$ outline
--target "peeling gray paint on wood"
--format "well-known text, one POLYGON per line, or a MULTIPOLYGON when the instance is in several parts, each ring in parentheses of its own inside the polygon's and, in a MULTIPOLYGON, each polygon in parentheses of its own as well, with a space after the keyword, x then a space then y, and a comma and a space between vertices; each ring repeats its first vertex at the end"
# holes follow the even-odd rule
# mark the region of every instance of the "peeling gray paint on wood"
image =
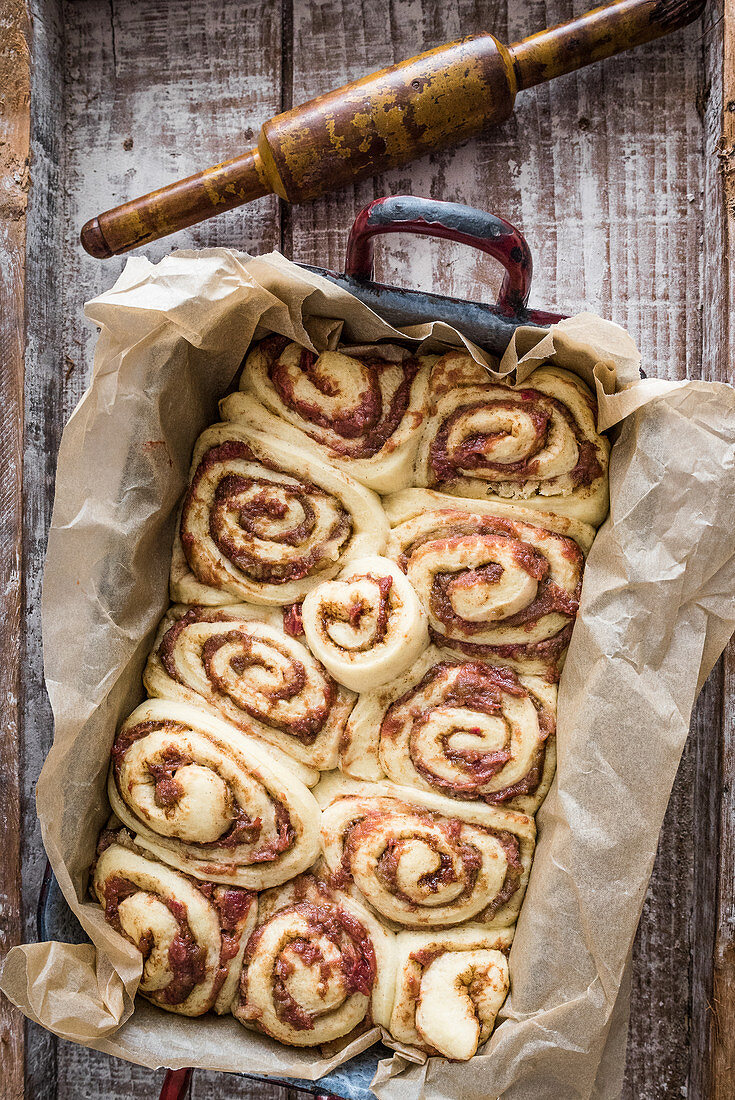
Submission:
MULTIPOLYGON (((23 895, 25 935, 33 935, 33 912, 44 861, 33 808, 33 787, 52 733, 42 683, 39 610, 41 568, 60 430, 89 378, 94 334, 81 317, 82 302, 113 282, 125 261, 95 262, 76 243, 80 225, 99 210, 248 148, 261 122, 275 112, 350 78, 465 34, 491 30, 506 42, 585 10, 587 0, 373 0, 190 0, 185 4, 147 0, 33 0, 33 182, 28 219, 24 541, 26 633, 21 691, 24 771, 23 895)), ((515 117, 479 139, 300 208, 286 208, 271 196, 144 249, 152 260, 176 247, 226 245, 258 252, 281 246, 294 259, 339 268, 347 232, 357 209, 376 195, 406 191, 490 208, 520 225, 530 242, 537 267, 531 304, 570 312, 592 308, 626 325, 639 342, 650 375, 724 378, 732 361, 729 327, 728 227, 718 155, 722 131, 722 3, 713 3, 705 25, 519 96, 515 117)), ((722 992, 732 958, 732 881, 718 901, 715 886, 719 862, 724 883, 733 870, 732 805, 712 791, 735 690, 734 659, 714 673, 699 703, 666 820, 636 946, 625 1100, 706 1099, 713 1079, 705 1049, 711 1030, 712 946, 719 944, 722 992)), ((28 1024, 25 1095, 40 1100, 157 1095, 163 1076, 60 1041, 28 1024)), ((453 244, 395 237, 376 248, 380 278, 482 300, 494 295, 500 280, 492 262, 453 244)), ((286 1089, 203 1072, 194 1077, 195 1100, 239 1097, 286 1098, 286 1089)), ((723 763, 732 776, 731 740, 723 763)))

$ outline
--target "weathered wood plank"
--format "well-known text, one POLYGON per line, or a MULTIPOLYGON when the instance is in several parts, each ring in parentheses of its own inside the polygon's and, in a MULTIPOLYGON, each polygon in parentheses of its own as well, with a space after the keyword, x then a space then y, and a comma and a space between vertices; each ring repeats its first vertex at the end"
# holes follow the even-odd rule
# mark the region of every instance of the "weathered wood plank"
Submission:
MULTIPOLYGON (((157 1100, 166 1072, 162 1070, 156 1073, 72 1044, 61 1043, 57 1096, 66 1100, 97 1100, 101 1096, 106 1099, 139 1097, 143 1100, 157 1100)), ((197 1071, 193 1074, 189 1100, 297 1100, 298 1092, 263 1081, 254 1081, 232 1075, 197 1071)), ((35 1100, 34 1094, 27 1092, 27 1100, 35 1100)))
POLYGON ((735 1090, 735 646, 731 643, 726 652, 724 663, 725 702, 722 725, 721 772, 724 780, 719 822, 719 869, 717 919, 712 997, 711 1028, 711 1066, 712 1100, 728 1100, 735 1090))
MULTIPOLYGON (((0 636, 0 830, 3 838, 3 856, 0 862, 0 957, 21 940, 21 857, 19 703, 21 669, 20 664, 23 436, 24 277, 30 122, 30 91, 29 20, 25 0, 0 0, 0 165, 0 407, 3 416, 0 443, 0 616, 3 626, 0 636)), ((3 1095, 10 1100, 19 1100, 23 1096, 24 1028, 21 1016, 0 994, 0 1062, 3 1067, 3 1095)))
POLYGON ((685 750, 662 828, 655 865, 634 947, 634 966, 624 1100, 655 1100, 686 1095, 691 1053, 688 1020, 691 973, 690 969, 692 877, 693 790, 697 755, 694 743, 690 738, 685 750))
MULTIPOLYGON (((735 330, 732 322, 735 297, 732 274, 735 263, 735 11, 731 0, 722 0, 709 15, 705 47, 708 99, 706 110, 706 208, 705 267, 706 303, 704 364, 708 377, 735 382, 735 330), (720 263, 707 265, 707 259, 717 257, 720 263)), ((711 1010, 708 1014, 710 1048, 709 1075, 711 1100, 726 1100, 735 1093, 735 643, 729 644, 723 660, 723 704, 719 723, 713 726, 713 734, 719 733, 721 797, 713 825, 714 838, 710 848, 712 862, 719 874, 714 916, 714 954, 710 988, 711 1010)))
POLYGON ((690 975, 691 985, 689 997, 690 1015, 688 1096, 695 1098, 709 1098, 712 1094, 711 1060, 709 1052, 712 1021, 713 961, 716 927, 718 863, 717 854, 720 834, 719 817, 722 794, 722 772, 720 756, 720 728, 723 709, 723 669, 721 661, 710 677, 696 706, 691 732, 696 754, 696 764, 692 834, 695 841, 694 872, 689 938, 691 952, 690 975))
MULTIPOLYGON (((526 232, 537 262, 532 304, 601 310, 631 328, 652 370, 670 376, 697 375, 701 340, 698 317, 701 217, 701 122, 695 105, 702 71, 696 28, 520 95, 512 119, 459 149, 435 155, 292 211, 294 258, 337 267, 342 263, 345 234, 358 208, 377 195, 404 190, 488 207, 516 222, 526 232)), ((586 9, 586 2, 479 3, 462 0, 449 6, 424 3, 370 5, 321 0, 296 5, 294 16, 294 102, 361 73, 461 35, 490 29, 507 41, 586 9)), ((482 298, 499 282, 490 262, 446 243, 392 238, 378 256, 380 278, 482 298)))
MULTIPOLYGON (((28 273, 29 310, 26 429, 25 570, 27 590, 23 696, 25 801, 25 936, 34 938, 34 912, 45 859, 37 827, 33 795, 37 775, 51 741, 51 719, 44 689, 40 635, 40 580, 51 507, 56 457, 61 429, 88 382, 95 334, 82 317, 82 302, 113 283, 125 260, 102 265, 85 254, 77 242, 79 227, 92 212, 226 157, 230 150, 249 145, 260 122, 280 109, 280 6, 265 0, 197 0, 185 5, 162 5, 155 0, 139 0, 135 4, 90 0, 62 6, 62 0, 34 0, 34 188, 29 216, 28 273)), ((156 1095, 164 1076, 56 1040, 29 1024, 25 1093, 34 1100, 105 1095, 111 1099, 156 1095)), ((155 259, 178 247, 224 244, 261 253, 279 245, 280 235, 277 203, 272 197, 151 247, 146 254, 155 259)), ((232 1080, 213 1076, 209 1096, 230 1095, 232 1080)))
MULTIPOLYGON (((374 196, 403 191, 451 199, 494 210, 522 227, 534 252, 536 272, 531 304, 573 312, 587 308, 603 313, 628 327, 641 346, 647 372, 664 377, 699 377, 701 370, 702 123, 699 108, 702 74, 701 31, 694 29, 520 95, 513 119, 460 149, 435 155, 291 212, 293 258, 339 268, 346 234, 356 211, 374 196)), ((695 776, 699 765, 707 776, 712 751, 702 759, 690 743, 677 777, 636 945, 626 1090, 627 1100, 660 1100, 682 1094, 690 1074, 690 997, 701 986, 690 966, 691 947, 702 942, 704 912, 695 898, 693 823, 702 826, 706 815, 695 809, 695 776)), ((295 103, 339 82, 462 35, 490 29, 506 42, 585 10, 586 2, 430 3, 363 5, 355 0, 311 0, 294 6, 293 99, 295 103)), ((377 250, 380 279, 484 300, 500 282, 491 262, 447 243, 394 237, 377 250)), ((717 692, 710 690, 698 709, 695 727, 708 731, 717 712, 717 692)), ((696 965, 709 965, 699 951, 696 965)), ((697 1065, 704 1051, 691 1051, 697 1065)))
POLYGON ((308 1095, 300 1090, 284 1088, 266 1081, 255 1081, 230 1075, 196 1072, 193 1077, 191 1093, 191 1100, 305 1100, 308 1095))
MULTIPOLYGON (((26 275, 26 424, 24 450, 24 602, 22 648, 21 722, 23 758, 23 901, 24 939, 36 938, 36 905, 46 861, 35 811, 35 781, 51 741, 52 725, 43 680, 40 610, 43 554, 53 495, 54 466, 62 422, 61 395, 64 377, 64 362, 58 342, 64 327, 60 296, 62 227, 59 212, 62 149, 64 133, 61 123, 63 81, 59 79, 58 66, 62 50, 61 0, 34 0, 32 7, 32 178, 27 221, 26 275)), ((52 1100, 56 1095, 56 1039, 45 1030, 26 1022, 26 1095, 43 1100, 52 1100)))

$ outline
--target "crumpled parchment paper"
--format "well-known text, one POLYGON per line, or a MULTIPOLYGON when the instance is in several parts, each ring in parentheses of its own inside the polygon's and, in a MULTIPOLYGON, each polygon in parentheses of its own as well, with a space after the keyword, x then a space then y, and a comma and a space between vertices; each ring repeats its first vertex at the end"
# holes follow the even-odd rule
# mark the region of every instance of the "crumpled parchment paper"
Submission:
MULTIPOLYGON (((559 690, 557 778, 537 818, 540 840, 511 955, 512 992, 498 1027, 480 1055, 464 1065, 433 1058, 419 1065, 398 1054, 381 1062, 373 1088, 380 1100, 452 1097, 518 1100, 609 1100, 620 1095, 627 1025, 631 948, 695 697, 735 626, 735 391, 722 383, 639 381, 639 357, 630 336, 612 323, 581 314, 548 330, 520 329, 500 364, 500 375, 515 371, 520 382, 544 358, 577 372, 597 390, 602 429, 617 425, 610 470, 611 512, 588 557, 580 611, 559 690)), ((114 287, 87 305, 87 314, 100 328, 92 384, 64 430, 43 591, 45 670, 55 721, 55 741, 38 782, 37 803, 46 848, 62 890, 94 945, 34 944, 13 948, 5 960, 1 988, 26 1015, 62 1037, 153 1068, 190 1066, 315 1079, 375 1041, 377 1028, 332 1056, 288 1048, 242 1028, 232 1017, 188 1019, 166 1013, 135 997, 141 957, 104 922, 100 909, 85 897, 87 870, 108 811, 105 788, 109 751, 118 725, 142 697, 140 674, 157 624, 167 605, 167 582, 177 502, 185 486, 193 442, 210 421, 251 340, 273 329, 314 348, 332 347, 339 337, 360 342, 407 335, 433 349, 462 344, 487 364, 487 357, 442 322, 397 332, 345 291, 273 254, 260 258, 216 249, 172 254, 156 265, 132 258, 114 287)))

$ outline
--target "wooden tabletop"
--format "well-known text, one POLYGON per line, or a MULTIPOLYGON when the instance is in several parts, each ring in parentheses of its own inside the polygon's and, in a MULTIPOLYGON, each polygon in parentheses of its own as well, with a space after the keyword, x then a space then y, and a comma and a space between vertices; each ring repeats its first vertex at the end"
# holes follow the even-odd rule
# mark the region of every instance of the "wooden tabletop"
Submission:
MULTIPOLYGON (((247 149, 266 117, 342 82, 460 36, 490 29, 506 42, 586 10, 582 0, 138 0, 0 0, 0 503, 0 730, 0 949, 35 935, 35 907, 45 860, 33 807, 33 788, 53 731, 43 684, 40 627, 41 572, 60 431, 88 382, 95 334, 82 318, 82 302, 112 283, 124 261, 97 262, 84 254, 76 239, 81 224, 100 210, 247 149)), ((255 253, 277 248, 296 259, 339 269, 352 217, 372 197, 400 191, 469 203, 502 214, 525 231, 537 270, 530 304, 569 313, 589 309, 619 321, 637 338, 649 375, 732 380, 735 342, 730 264, 733 248, 735 78, 731 48, 735 16, 732 0, 711 0, 703 22, 667 39, 521 95, 513 119, 480 139, 298 209, 268 197, 146 249, 155 260, 175 246, 229 245, 255 253)), ((731 1100, 735 1093, 735 733, 735 650, 731 647, 702 692, 669 807, 635 949, 625 1100, 731 1100)), ((0 1000, 3 1097, 17 1099, 157 1097, 163 1076, 52 1038, 0 1000)), ((500 281, 492 262, 450 244, 396 238, 378 247, 381 279, 481 300, 492 296, 500 281)), ((286 1091, 222 1075, 196 1073, 192 1094, 197 1100, 280 1095, 286 1091)))

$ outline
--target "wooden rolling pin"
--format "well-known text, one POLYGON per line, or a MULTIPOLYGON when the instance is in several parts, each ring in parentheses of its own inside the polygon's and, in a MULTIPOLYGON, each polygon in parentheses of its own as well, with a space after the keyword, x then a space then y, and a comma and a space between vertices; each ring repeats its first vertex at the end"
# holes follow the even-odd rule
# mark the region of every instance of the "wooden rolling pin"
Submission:
POLYGON ((471 36, 370 75, 274 117, 263 125, 257 146, 242 155, 105 212, 86 223, 81 232, 81 244, 93 256, 106 259, 273 192, 289 202, 301 202, 463 140, 511 115, 517 92, 667 34, 693 21, 702 11, 707 0, 617 0, 556 27, 547 29, 508 47, 489 34, 471 36))

